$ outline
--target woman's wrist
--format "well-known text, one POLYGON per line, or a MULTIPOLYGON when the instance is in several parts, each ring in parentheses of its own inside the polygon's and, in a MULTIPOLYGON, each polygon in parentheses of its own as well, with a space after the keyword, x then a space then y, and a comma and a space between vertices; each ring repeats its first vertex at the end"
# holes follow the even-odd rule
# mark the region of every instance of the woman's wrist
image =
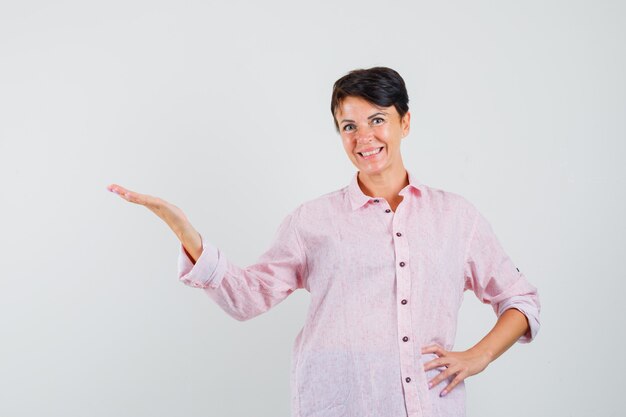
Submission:
POLYGON ((480 357, 485 366, 491 363, 496 358, 493 350, 486 346, 483 346, 479 343, 473 347, 468 350, 470 354, 480 357))
POLYGON ((194 264, 200 256, 202 252, 202 240, 200 234, 195 230, 191 224, 188 224, 176 230, 173 229, 188 255, 192 258, 194 264))

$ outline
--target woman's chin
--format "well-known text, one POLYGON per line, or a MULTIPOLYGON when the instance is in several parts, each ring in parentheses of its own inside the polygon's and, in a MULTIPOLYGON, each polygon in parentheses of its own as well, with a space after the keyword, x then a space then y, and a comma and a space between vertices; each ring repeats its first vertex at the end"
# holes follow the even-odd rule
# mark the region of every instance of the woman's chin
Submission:
POLYGON ((384 171, 385 170, 378 166, 373 167, 371 166, 359 166, 359 171, 365 175, 372 176, 378 175, 383 173, 384 171))
POLYGON ((369 175, 374 175, 379 174, 387 170, 388 167, 386 163, 388 161, 380 159, 382 160, 371 161, 373 162, 359 161, 359 167, 358 165, 359 170, 369 175))
POLYGON ((367 172, 376 173, 374 172, 380 171, 384 168, 385 164, 383 160, 370 161, 358 160, 357 167, 358 165, 359 170, 367 172))

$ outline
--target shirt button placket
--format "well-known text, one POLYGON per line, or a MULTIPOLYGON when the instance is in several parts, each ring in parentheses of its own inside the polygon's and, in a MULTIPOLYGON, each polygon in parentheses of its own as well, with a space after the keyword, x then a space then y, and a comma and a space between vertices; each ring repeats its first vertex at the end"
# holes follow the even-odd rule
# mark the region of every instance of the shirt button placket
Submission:
MULTIPOLYGON (((394 216, 392 226, 394 250, 396 258, 395 269, 396 274, 397 290, 396 296, 399 301, 397 307, 398 327, 401 368, 401 372, 405 389, 405 403, 409 416, 419 415, 420 409, 417 386, 418 385, 411 381, 415 378, 414 350, 412 333, 411 314, 411 310, 408 302, 411 292, 411 274, 409 266, 409 249, 406 236, 401 232, 405 230, 405 223, 402 216, 402 210, 397 210, 394 216)), ((387 208, 386 212, 391 211, 387 208)))

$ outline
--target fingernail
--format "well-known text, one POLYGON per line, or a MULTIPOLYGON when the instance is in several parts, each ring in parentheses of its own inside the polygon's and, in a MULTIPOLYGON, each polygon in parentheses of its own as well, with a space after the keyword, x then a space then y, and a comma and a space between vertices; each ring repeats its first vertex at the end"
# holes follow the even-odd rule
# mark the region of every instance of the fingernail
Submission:
POLYGON ((429 389, 432 388, 433 384, 434 383, 430 382, 428 384, 429 389))
POLYGON ((443 390, 440 394, 440 397, 444 397, 447 393, 448 392, 444 390, 444 392, 443 390))

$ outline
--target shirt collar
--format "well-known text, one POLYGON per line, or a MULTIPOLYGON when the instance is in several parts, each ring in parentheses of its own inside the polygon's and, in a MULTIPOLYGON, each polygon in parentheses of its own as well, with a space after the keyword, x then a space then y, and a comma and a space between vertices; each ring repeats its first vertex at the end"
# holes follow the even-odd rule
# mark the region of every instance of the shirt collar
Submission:
MULTIPOLYGON (((348 187, 348 191, 352 210, 355 210, 363 206, 376 198, 365 195, 358 184, 358 170, 354 175, 348 187)), ((411 190, 413 190, 421 194, 425 189, 425 185, 423 184, 407 170, 409 184, 400 191, 398 195, 403 195, 411 190)))

